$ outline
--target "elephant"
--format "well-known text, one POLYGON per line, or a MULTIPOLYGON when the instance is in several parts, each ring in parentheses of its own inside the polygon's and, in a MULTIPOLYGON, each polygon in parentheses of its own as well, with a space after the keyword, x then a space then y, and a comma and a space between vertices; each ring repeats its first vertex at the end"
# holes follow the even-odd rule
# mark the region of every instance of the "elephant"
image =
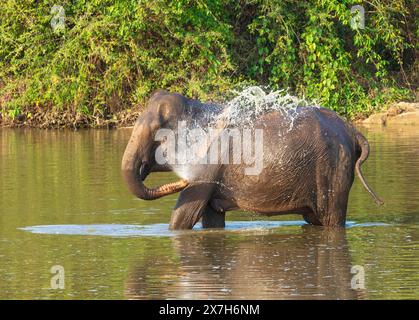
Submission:
MULTIPOLYGON (((300 214, 308 224, 332 227, 345 227, 349 193, 356 173, 362 184, 378 205, 384 204, 366 182, 361 172, 361 165, 369 156, 369 145, 367 139, 351 124, 340 117, 333 111, 322 107, 299 106, 291 110, 268 110, 250 119, 252 130, 261 130, 263 134, 263 144, 260 151, 263 155, 262 168, 258 175, 246 174, 244 163, 196 163, 186 167, 186 171, 195 173, 192 176, 154 188, 149 188, 143 183, 150 173, 175 170, 175 165, 157 162, 157 152, 166 141, 155 138, 160 129, 178 132, 180 123, 193 127, 198 123, 202 125, 213 122, 223 111, 223 105, 202 103, 179 94, 159 89, 150 96, 145 109, 136 122, 122 159, 122 175, 129 189, 136 197, 146 200, 152 200, 175 193, 180 192, 177 202, 171 216, 169 228, 174 230, 181 229, 191 229, 200 219, 204 228, 225 228, 225 212, 233 210, 248 211, 265 215, 300 214), (292 128, 290 128, 290 115, 292 111, 292 128)), ((237 126, 241 130, 245 125, 220 121, 215 124, 224 128, 237 126)), ((234 150, 228 149, 230 157, 234 150)))

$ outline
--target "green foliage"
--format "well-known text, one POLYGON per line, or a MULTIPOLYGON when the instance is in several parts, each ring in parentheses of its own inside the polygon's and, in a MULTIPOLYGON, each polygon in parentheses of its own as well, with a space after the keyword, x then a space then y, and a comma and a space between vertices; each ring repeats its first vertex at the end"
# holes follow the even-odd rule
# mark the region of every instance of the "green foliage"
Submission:
POLYGON ((66 14, 66 28, 54 31, 49 23, 54 16, 49 13, 56 0, 44 0, 40 4, 29 0, 9 0, 1 7, 0 42, 0 74, 2 81, 1 95, 9 97, 5 108, 36 107, 63 109, 75 112, 98 114, 112 113, 135 103, 141 103, 152 90, 161 87, 205 98, 225 89, 230 82, 225 72, 232 69, 227 52, 226 44, 231 36, 228 25, 219 20, 222 8, 217 0, 210 4, 186 0, 172 1, 124 0, 115 2, 103 0, 87 1, 82 0, 61 2, 66 14))
POLYGON ((4 0, 0 9, 0 106, 3 116, 16 117, 22 113, 57 111, 94 115, 106 118, 121 110, 128 109, 134 104, 142 104, 152 90, 163 88, 206 100, 217 100, 232 87, 244 83, 257 83, 275 88, 288 88, 348 116, 371 112, 391 100, 408 98, 414 89, 409 82, 414 73, 418 27, 414 14, 415 2, 407 0, 376 0, 366 3, 358 1, 314 0, 309 2, 289 0, 210 0, 118 0, 64 0, 59 3, 65 10, 65 28, 52 29, 51 22, 57 13, 51 11, 57 1, 4 0), (365 29, 352 30, 350 26, 351 14, 350 9, 355 3, 365 6, 366 18, 365 29))
POLYGON ((413 69, 414 51, 413 44, 415 40, 411 34, 417 27, 413 12, 413 1, 373 1, 366 3, 356 0, 340 1, 330 0, 295 1, 250 0, 245 2, 253 5, 253 18, 249 23, 248 28, 256 44, 255 54, 248 65, 248 73, 260 81, 269 83, 272 87, 290 87, 299 94, 318 101, 323 105, 349 116, 370 112, 396 97, 407 100, 413 92, 408 80, 396 82, 396 77, 391 72, 405 73, 403 57, 409 62, 407 68, 413 69), (361 3, 365 9, 365 28, 353 30, 349 24, 354 16, 349 8, 361 3), (408 18, 414 19, 409 25, 408 18))

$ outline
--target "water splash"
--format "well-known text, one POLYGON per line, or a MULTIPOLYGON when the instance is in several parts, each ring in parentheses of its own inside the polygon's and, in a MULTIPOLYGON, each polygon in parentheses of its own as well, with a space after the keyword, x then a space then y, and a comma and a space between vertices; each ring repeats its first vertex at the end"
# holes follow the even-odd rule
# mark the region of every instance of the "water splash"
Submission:
POLYGON ((189 129, 192 130, 198 128, 206 130, 210 127, 215 127, 221 129, 227 127, 236 127, 244 125, 252 126, 253 121, 260 116, 274 111, 278 111, 288 120, 292 122, 298 115, 296 111, 298 107, 306 107, 319 108, 320 106, 314 101, 309 101, 304 98, 300 98, 293 95, 289 94, 288 90, 282 89, 274 91, 266 87, 255 86, 251 86, 239 91, 233 91, 234 97, 226 102, 219 104, 210 103, 206 104, 200 103, 191 103, 196 108, 200 108, 202 112, 202 119, 192 119, 189 129))
MULTIPOLYGON (((301 113, 297 112, 297 107, 311 107, 315 108, 320 107, 315 103, 311 103, 303 98, 299 98, 288 93, 288 90, 280 90, 274 91, 257 86, 252 86, 244 89, 240 92, 236 91, 233 98, 221 104, 204 104, 197 102, 192 103, 193 107, 199 111, 199 116, 189 121, 186 128, 186 140, 185 149, 192 150, 191 145, 195 142, 197 129, 201 130, 208 133, 211 129, 223 130, 240 129, 254 129, 253 125, 258 118, 263 115, 272 112, 280 112, 286 123, 288 123, 287 130, 288 132, 294 129, 294 122, 301 113)), ((190 163, 184 164, 177 164, 172 166, 173 171, 180 177, 189 181, 194 180, 201 172, 202 167, 191 165, 190 163)), ((215 141, 209 138, 206 143, 202 143, 201 158, 208 157, 209 146, 215 141)), ((224 154, 220 154, 218 159, 226 158, 224 154)), ((282 136, 281 131, 277 135, 282 136)))
POLYGON ((291 128, 293 123, 293 122, 297 115, 296 109, 299 107, 319 107, 316 103, 307 101, 305 98, 299 98, 288 93, 288 90, 283 89, 274 91, 270 90, 267 92, 262 88, 258 86, 252 86, 247 88, 246 88, 240 92, 236 92, 236 96, 225 104, 224 110, 219 118, 221 119, 230 125, 237 125, 250 124, 259 116, 274 111, 279 111, 290 123, 291 128))

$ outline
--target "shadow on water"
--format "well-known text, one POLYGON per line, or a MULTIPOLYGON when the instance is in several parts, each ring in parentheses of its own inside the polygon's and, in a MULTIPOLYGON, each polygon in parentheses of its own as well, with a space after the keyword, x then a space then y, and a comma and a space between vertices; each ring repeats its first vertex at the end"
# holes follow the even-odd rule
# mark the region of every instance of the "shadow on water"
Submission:
POLYGON ((302 299, 306 298, 333 299, 362 299, 368 297, 364 291, 351 289, 351 260, 345 229, 331 230, 305 225, 292 234, 272 234, 247 237, 237 237, 226 233, 222 234, 202 233, 176 236, 171 238, 171 244, 179 259, 169 260, 164 257, 150 254, 146 260, 143 253, 130 269, 129 275, 125 283, 125 297, 131 299, 165 298, 190 299, 218 299, 222 298, 239 299, 302 299))

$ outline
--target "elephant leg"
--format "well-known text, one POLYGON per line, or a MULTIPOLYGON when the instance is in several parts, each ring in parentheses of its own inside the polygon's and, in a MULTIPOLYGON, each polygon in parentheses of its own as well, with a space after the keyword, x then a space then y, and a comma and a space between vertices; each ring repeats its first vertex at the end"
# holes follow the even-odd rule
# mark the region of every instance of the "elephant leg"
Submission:
POLYGON ((210 199, 214 189, 214 184, 207 184, 195 184, 189 186, 181 192, 175 207, 172 213, 169 227, 171 230, 188 229, 192 229, 193 227, 199 220, 208 206, 209 199, 210 199))
POLYGON ((325 205, 319 205, 317 209, 316 220, 309 222, 315 225, 320 225, 328 227, 344 227, 346 222, 346 216, 347 204, 344 203, 336 200, 331 200, 325 205))
POLYGON ((214 198, 210 200, 210 205, 216 212, 221 213, 223 213, 227 211, 238 209, 238 207, 236 203, 231 200, 225 199, 214 198))
POLYGON ((310 212, 303 215, 304 220, 309 224, 314 225, 321 225, 321 223, 316 216, 317 215, 313 212, 310 212))
POLYGON ((339 155, 332 164, 331 162, 327 169, 323 169, 323 172, 317 182, 318 184, 317 201, 315 211, 316 218, 322 226, 339 227, 337 226, 344 227, 345 226, 349 192, 353 182, 354 178, 353 162, 351 160, 349 152, 345 152, 344 148, 339 149, 339 155))
POLYGON ((213 206, 208 205, 205 209, 202 215, 202 224, 203 228, 224 228, 225 226, 225 212, 218 212, 211 207, 213 206))

